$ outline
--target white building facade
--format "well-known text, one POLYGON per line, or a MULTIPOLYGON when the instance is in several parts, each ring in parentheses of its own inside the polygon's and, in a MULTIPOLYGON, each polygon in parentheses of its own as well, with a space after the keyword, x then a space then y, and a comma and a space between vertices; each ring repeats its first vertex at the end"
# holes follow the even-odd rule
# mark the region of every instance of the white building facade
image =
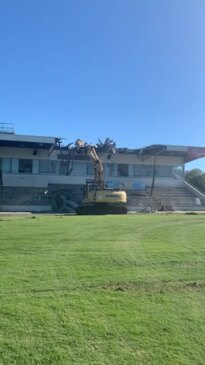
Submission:
MULTIPOLYGON (((28 204, 22 201, 22 203, 17 202, 21 193, 22 197, 30 194, 37 197, 38 203, 37 205, 33 203, 36 211, 47 211, 52 210, 52 205, 43 194, 49 189, 56 193, 60 190, 69 190, 73 200, 76 192, 79 201, 81 188, 85 185, 87 180, 93 178, 93 165, 87 156, 80 156, 76 154, 67 146, 62 146, 61 138, 51 137, 18 135, 14 133, 9 133, 1 132, 0 135, 0 210, 26 210, 33 209, 27 199, 28 204), (11 195, 10 204, 9 203, 9 194, 11 195), (14 197, 16 193, 16 203, 14 197)), ((111 188, 122 188, 127 191, 145 191, 150 189, 153 184, 153 178, 156 187, 178 187, 183 186, 184 166, 185 163, 196 158, 205 156, 205 148, 180 146, 154 145, 139 149, 135 149, 119 148, 116 154, 109 155, 105 154, 101 155, 102 160, 104 164, 104 176, 107 186, 111 188)))

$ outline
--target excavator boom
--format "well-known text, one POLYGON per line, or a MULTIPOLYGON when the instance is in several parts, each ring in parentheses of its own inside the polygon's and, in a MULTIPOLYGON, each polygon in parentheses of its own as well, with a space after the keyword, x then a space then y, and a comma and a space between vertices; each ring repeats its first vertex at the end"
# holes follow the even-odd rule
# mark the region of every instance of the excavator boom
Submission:
POLYGON ((85 154, 93 161, 94 167, 94 179, 97 189, 104 189, 105 186, 104 181, 104 172, 103 163, 99 156, 98 155, 94 146, 90 145, 87 145, 86 142, 82 141, 83 140, 78 139, 75 143, 76 146, 78 151, 80 151, 84 150, 85 154))

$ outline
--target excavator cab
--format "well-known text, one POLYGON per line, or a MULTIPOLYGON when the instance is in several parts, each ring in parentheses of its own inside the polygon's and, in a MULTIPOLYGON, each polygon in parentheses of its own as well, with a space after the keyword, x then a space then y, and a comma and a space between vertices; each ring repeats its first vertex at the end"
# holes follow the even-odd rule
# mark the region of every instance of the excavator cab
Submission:
POLYGON ((88 197, 89 193, 97 190, 97 184, 93 181, 95 180, 88 180, 90 181, 86 181, 86 185, 83 186, 82 193, 84 199, 88 197))

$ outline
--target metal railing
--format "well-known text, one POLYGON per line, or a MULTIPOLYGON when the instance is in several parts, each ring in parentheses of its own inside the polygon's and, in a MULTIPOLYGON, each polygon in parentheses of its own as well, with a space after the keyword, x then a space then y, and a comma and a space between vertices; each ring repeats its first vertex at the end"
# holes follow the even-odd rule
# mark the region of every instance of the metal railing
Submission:
POLYGON ((14 134, 14 124, 12 123, 4 123, 0 122, 0 133, 5 134, 14 134))
POLYGON ((198 197, 204 199, 205 199, 205 193, 197 187, 191 183, 186 180, 184 180, 184 183, 188 190, 190 191, 198 197))

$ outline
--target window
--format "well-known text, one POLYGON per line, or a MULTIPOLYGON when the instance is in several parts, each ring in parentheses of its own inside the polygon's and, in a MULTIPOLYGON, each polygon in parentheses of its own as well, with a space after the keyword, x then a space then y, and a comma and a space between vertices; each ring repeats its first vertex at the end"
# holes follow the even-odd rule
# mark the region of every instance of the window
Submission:
MULTIPOLYGON (((153 177, 154 171, 154 166, 152 165, 144 165, 144 176, 147 177, 153 177)), ((156 166, 156 170, 155 173, 157 177, 158 175, 158 170, 156 166)))
MULTIPOLYGON (((134 176, 145 177, 152 177, 153 175, 154 169, 153 165, 134 165, 134 176)), ((156 170, 156 177, 158 173, 156 170)))
POLYGON ((128 175, 128 164, 118 164, 118 176, 121 177, 127 177, 128 175))
POLYGON ((48 160, 39 160, 39 169, 40 173, 45 173, 49 174, 52 173, 56 173, 57 171, 58 161, 48 160))
POLYGON ((173 166, 158 166, 157 168, 159 177, 173 177, 173 166))
POLYGON ((108 164, 107 165, 108 176, 110 177, 113 177, 114 175, 114 169, 115 165, 113 163, 110 163, 108 164))
MULTIPOLYGON (((134 176, 143 177, 153 177, 154 171, 154 166, 152 165, 135 165, 134 168, 134 176)), ((158 177, 173 177, 174 167, 172 166, 160 165, 162 166, 157 165, 156 168, 156 172, 155 176, 158 177)))
POLYGON ((8 173, 12 171, 12 159, 10 158, 3 158, 1 162, 1 168, 2 172, 8 173))
POLYGON ((79 176, 85 176, 86 174, 86 170, 87 164, 84 162, 79 161, 75 161, 74 160, 73 165, 72 175, 79 176))
POLYGON ((59 171, 59 175, 66 175, 67 171, 67 161, 61 160, 60 162, 59 171))
POLYGON ((28 159, 20 159, 19 162, 19 173, 32 173, 32 160, 28 159))
POLYGON ((86 174, 88 175, 92 175, 93 177, 94 173, 94 170, 93 163, 88 162, 86 168, 86 174))
POLYGON ((143 175, 143 166, 145 165, 134 165, 134 176, 142 177, 143 175))

